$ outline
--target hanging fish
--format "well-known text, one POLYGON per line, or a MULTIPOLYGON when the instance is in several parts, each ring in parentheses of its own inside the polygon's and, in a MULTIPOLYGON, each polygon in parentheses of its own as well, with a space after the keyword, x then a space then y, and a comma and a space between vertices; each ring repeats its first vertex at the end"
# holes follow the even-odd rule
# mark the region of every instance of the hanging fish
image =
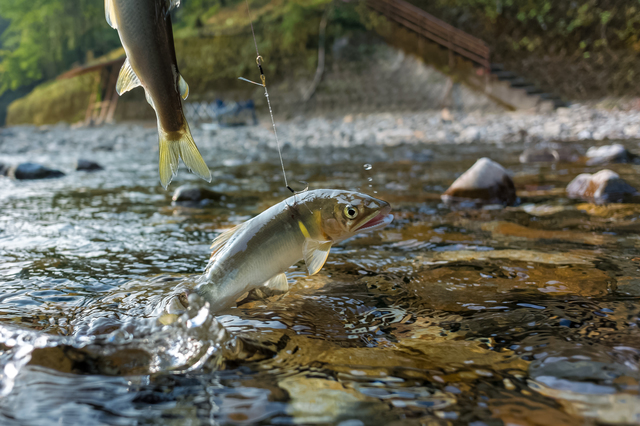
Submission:
POLYGON ((119 95, 139 86, 144 88, 147 101, 155 110, 158 122, 159 142, 159 169, 161 185, 166 189, 178 170, 180 157, 191 171, 205 180, 211 181, 211 175, 191 135, 190 130, 182 109, 182 99, 186 99, 189 93, 189 87, 178 71, 171 21, 169 11, 180 4, 180 0, 105 0, 105 13, 108 24, 117 30, 126 54, 127 58, 120 71, 116 86, 119 95))
POLYGON ((389 203, 360 193, 347 191, 320 189, 297 194, 273 206, 259 215, 240 225, 223 233, 212 242, 213 253, 204 274, 200 279, 197 288, 198 293, 210 302, 214 312, 230 307, 244 292, 264 286, 285 292, 289 287, 284 271, 303 258, 309 274, 314 275, 322 268, 333 245, 361 232, 380 229, 388 225, 393 219, 389 203))

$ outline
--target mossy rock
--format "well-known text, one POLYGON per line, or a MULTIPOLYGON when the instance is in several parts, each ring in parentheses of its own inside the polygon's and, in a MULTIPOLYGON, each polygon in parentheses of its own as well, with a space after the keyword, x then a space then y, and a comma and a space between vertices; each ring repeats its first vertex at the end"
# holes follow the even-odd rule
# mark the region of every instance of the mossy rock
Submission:
POLYGON ((6 121, 7 125, 32 124, 36 125, 53 124, 63 121, 73 123, 82 120, 85 114, 91 92, 95 86, 96 73, 89 73, 69 79, 51 81, 38 86, 26 96, 11 103, 8 108, 6 121))

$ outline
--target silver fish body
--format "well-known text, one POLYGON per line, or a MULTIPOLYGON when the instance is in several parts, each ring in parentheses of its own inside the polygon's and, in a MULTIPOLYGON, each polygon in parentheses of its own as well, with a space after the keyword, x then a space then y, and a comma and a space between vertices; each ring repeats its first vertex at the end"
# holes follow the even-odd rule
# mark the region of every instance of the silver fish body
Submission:
POLYGON ((120 95, 140 85, 144 88, 147 100, 157 113, 160 150, 160 178, 165 189, 177 173, 180 157, 188 168, 204 179, 210 181, 210 173, 194 142, 182 108, 182 99, 188 95, 188 86, 180 74, 177 65, 171 22, 169 11, 180 2, 157 0, 105 0, 105 12, 108 23, 117 30, 127 56, 126 60, 120 72, 116 88, 120 95))
POLYGON ((212 304, 213 310, 217 312, 230 306, 245 292, 264 286, 285 291, 289 288, 284 271, 304 258, 310 276, 317 273, 324 264, 332 245, 361 232, 382 228, 392 221, 389 203, 355 192, 335 190, 313 190, 289 198, 273 206, 254 218, 220 235, 213 243, 213 254, 204 274, 199 281, 198 292, 212 304), (353 211, 352 218, 344 216, 353 211))

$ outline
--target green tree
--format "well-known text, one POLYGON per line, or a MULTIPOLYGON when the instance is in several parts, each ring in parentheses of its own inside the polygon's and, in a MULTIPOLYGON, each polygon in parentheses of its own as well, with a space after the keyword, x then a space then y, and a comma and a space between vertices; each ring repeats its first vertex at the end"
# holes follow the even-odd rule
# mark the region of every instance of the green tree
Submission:
POLYGON ((0 0, 0 19, 10 23, 1 34, 0 55, 0 95, 8 90, 14 90, 37 81, 53 78, 75 63, 84 63, 89 51, 93 52, 97 57, 119 46, 118 33, 107 26, 104 16, 104 3, 98 0, 0 0))

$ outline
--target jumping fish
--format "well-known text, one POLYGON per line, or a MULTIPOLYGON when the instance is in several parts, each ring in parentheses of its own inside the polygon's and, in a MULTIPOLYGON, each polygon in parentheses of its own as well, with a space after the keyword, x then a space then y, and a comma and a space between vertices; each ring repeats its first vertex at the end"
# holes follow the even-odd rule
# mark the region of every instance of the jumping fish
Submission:
POLYGON ((197 292, 211 303, 214 312, 230 307, 244 292, 264 286, 281 291, 288 291, 288 282, 284 272, 291 266, 303 258, 309 274, 314 275, 322 268, 333 245, 361 232, 380 229, 388 225, 393 219, 389 203, 360 193, 338 190, 319 189, 297 194, 273 206, 257 216, 221 234, 213 241, 211 258, 203 275, 198 281, 197 292))
POLYGON ((158 122, 159 142, 159 170, 161 183, 165 189, 177 173, 180 157, 190 170, 205 180, 211 181, 211 175, 191 135, 190 130, 182 109, 182 99, 186 99, 189 93, 189 87, 178 71, 170 14, 170 10, 179 6, 181 0, 105 0, 105 13, 108 24, 117 30, 127 57, 120 71, 116 86, 119 95, 139 86, 144 88, 147 101, 155 110, 158 122))

